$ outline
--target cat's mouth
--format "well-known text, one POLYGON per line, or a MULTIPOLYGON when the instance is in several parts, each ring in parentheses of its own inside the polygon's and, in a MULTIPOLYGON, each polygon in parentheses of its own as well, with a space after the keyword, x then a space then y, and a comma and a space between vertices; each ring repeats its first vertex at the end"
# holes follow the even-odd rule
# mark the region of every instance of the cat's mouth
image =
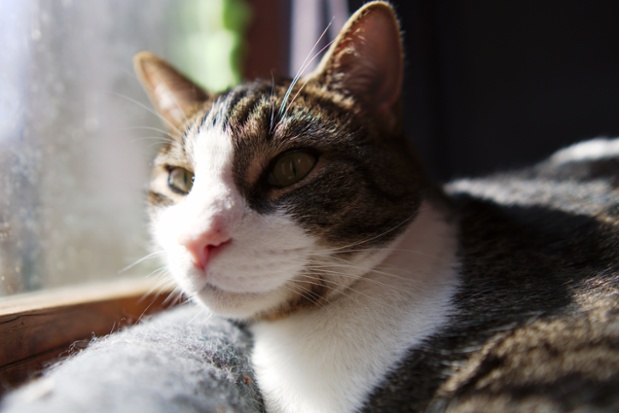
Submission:
POLYGON ((206 272, 212 260, 231 244, 232 240, 227 235, 223 235, 219 232, 211 231, 213 232, 204 232, 196 236, 189 236, 185 235, 180 237, 178 242, 188 254, 194 267, 201 272, 206 272))
POLYGON ((216 259, 217 256, 222 253, 223 250, 230 246, 233 240, 228 240, 216 245, 207 245, 205 248, 205 252, 206 258, 201 268, 208 271, 208 266, 212 259, 216 259))

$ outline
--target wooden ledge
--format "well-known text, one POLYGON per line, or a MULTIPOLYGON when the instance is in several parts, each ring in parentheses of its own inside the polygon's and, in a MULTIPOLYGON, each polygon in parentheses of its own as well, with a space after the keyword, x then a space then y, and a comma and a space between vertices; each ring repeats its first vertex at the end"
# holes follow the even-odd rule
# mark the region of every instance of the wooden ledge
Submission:
POLYGON ((0 394, 36 375, 44 367, 75 350, 84 346, 95 336, 106 335, 123 327, 138 322, 142 317, 159 311, 172 305, 175 300, 171 299, 172 288, 158 288, 155 280, 147 279, 124 279, 106 283, 85 285, 30 293, 7 297, 0 299, 0 379, 0 394))

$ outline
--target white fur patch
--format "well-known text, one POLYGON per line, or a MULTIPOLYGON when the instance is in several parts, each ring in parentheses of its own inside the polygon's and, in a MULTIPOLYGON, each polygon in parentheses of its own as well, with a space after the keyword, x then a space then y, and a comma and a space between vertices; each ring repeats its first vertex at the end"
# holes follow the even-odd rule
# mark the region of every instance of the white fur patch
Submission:
POLYGON ((578 143, 556 152, 550 159, 552 163, 563 163, 585 161, 600 159, 607 159, 619 156, 619 139, 607 139, 600 138, 578 143))
POLYGON ((263 321, 251 327, 256 337, 253 359, 259 384, 269 413, 355 412, 360 408, 371 390, 378 384, 411 347, 416 346, 445 323, 450 307, 450 300, 457 286, 456 265, 456 237, 451 227, 443 221, 439 214, 426 204, 414 222, 399 239, 392 244, 389 256, 378 266, 331 303, 313 310, 298 313, 279 321, 263 321))

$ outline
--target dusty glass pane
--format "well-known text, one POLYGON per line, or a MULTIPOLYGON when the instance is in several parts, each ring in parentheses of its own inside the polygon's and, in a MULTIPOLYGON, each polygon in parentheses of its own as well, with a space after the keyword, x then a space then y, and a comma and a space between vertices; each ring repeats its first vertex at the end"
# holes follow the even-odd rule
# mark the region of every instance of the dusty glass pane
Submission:
MULTIPOLYGON (((222 23, 206 25, 187 24, 187 13, 223 10, 222 5, 226 0, 124 0, 54 1, 36 0, 0 1, 0 101, 0 295, 119 275, 122 269, 148 253, 144 190, 148 179, 150 159, 163 134, 161 124, 153 113, 132 69, 132 55, 141 50, 150 50, 190 71, 193 49, 177 45, 196 42, 226 28, 222 23)), ((233 82, 238 76, 231 71, 231 59, 215 56, 222 64, 212 69, 213 74, 233 82)), ((143 274, 157 267, 153 260, 132 270, 143 274)), ((234 37, 225 53, 239 45, 234 37)), ((217 87, 226 86, 223 80, 217 87)))

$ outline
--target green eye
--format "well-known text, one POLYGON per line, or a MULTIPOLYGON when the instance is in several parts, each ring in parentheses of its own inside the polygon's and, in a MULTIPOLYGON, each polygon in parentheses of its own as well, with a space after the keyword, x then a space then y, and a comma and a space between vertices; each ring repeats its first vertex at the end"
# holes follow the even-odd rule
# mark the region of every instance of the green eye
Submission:
POLYGON ((276 187, 285 187, 296 183, 305 177, 313 168, 317 160, 316 156, 311 153, 302 151, 296 151, 283 154, 275 161, 269 176, 268 180, 270 184, 276 187))
POLYGON ((193 185, 194 179, 194 174, 186 169, 178 167, 173 167, 175 168, 170 169, 168 177, 168 186, 176 192, 183 194, 188 194, 191 190, 193 185))

